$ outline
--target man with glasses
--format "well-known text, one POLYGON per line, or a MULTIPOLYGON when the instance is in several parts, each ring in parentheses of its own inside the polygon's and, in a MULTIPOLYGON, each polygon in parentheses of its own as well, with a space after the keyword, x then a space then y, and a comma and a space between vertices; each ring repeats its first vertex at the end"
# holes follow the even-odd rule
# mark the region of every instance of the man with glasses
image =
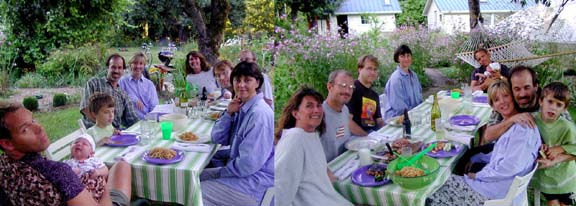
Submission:
POLYGON ((479 90, 486 92, 489 85, 501 77, 508 77, 509 73, 509 68, 506 66, 498 63, 494 63, 500 66, 499 72, 490 66, 492 62, 489 52, 485 49, 481 48, 474 51, 474 57, 476 61, 480 64, 480 68, 475 68, 471 75, 471 86, 474 91, 479 90), (490 74, 488 75, 484 74, 487 72, 490 74))
POLYGON ((358 136, 367 136, 369 132, 376 131, 385 125, 381 114, 379 103, 379 97, 377 93, 371 89, 372 85, 378 79, 378 69, 379 63, 377 58, 372 55, 366 55, 361 57, 360 57, 357 64, 359 73, 358 79, 354 83, 354 89, 351 100, 347 105, 352 116, 352 120, 349 125, 352 134, 358 136))
POLYGON ((328 93, 326 100, 324 101, 322 105, 325 117, 324 118, 326 129, 320 139, 323 146, 327 161, 329 162, 345 151, 344 144, 350 139, 351 135, 349 127, 349 123, 351 119, 348 108, 346 105, 350 100, 355 87, 354 84, 354 80, 350 72, 343 70, 337 70, 330 73, 327 85, 328 93))
POLYGON ((124 73, 126 66, 124 58, 118 54, 113 54, 108 57, 106 64, 107 68, 107 73, 106 77, 92 77, 86 84, 80 104, 80 111, 84 117, 83 121, 87 128, 92 127, 95 123, 95 119, 92 114, 88 111, 89 97, 96 92, 100 92, 108 94, 114 97, 114 119, 112 123, 113 126, 118 129, 129 127, 140 120, 138 117, 131 101, 127 94, 119 86, 119 82, 124 73))

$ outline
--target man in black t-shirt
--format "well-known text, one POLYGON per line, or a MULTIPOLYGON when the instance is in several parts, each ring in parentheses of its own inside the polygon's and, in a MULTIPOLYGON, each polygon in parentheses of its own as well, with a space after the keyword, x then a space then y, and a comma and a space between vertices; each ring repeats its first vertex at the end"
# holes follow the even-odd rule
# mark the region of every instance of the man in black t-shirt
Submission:
POLYGON ((474 57, 476 61, 480 64, 480 68, 475 68, 471 75, 471 86, 474 91, 479 90, 486 92, 488 86, 496 80, 496 79, 507 78, 509 74, 509 68, 502 64, 491 61, 490 53, 485 49, 481 48, 474 52, 474 57), (499 67, 498 69, 490 67, 499 67), (495 66, 489 66, 494 65, 495 66))
POLYGON ((358 59, 358 68, 359 74, 358 78, 354 83, 355 88, 351 99, 347 105, 349 109, 352 120, 349 125, 351 133, 356 136, 365 136, 369 133, 377 130, 384 126, 384 122, 382 118, 379 103, 379 97, 377 93, 371 89, 374 82, 378 77, 378 65, 379 67, 378 59, 372 55, 365 55, 358 59))

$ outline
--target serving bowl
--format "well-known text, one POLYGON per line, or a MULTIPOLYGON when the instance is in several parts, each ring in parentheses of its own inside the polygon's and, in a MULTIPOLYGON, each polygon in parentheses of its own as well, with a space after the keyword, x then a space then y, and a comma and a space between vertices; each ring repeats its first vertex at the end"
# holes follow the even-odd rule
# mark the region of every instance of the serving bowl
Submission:
MULTIPOLYGON (((406 161, 402 158, 398 158, 392 161, 388 166, 388 170, 393 183, 398 184, 402 189, 414 190, 422 188, 432 183, 436 178, 439 171, 440 166, 437 160, 433 158, 427 156, 423 156, 423 157, 416 161, 414 164, 422 169, 424 169, 425 173, 423 176, 413 177, 405 177, 397 175, 395 171, 398 171, 397 165, 398 165, 400 161, 406 161)), ((409 158, 408 156, 404 158, 409 158)), ((412 164, 408 166, 413 166, 412 164)))

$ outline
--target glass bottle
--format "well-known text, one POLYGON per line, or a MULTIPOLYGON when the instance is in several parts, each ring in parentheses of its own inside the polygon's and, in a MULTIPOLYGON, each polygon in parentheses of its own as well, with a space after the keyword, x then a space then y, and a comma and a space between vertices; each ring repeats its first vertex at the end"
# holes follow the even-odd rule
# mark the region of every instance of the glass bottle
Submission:
POLYGON ((437 94, 434 94, 434 98, 433 105, 431 111, 431 115, 430 119, 431 123, 431 129, 434 131, 436 131, 436 125, 435 120, 441 118, 441 112, 438 101, 437 94))
POLYGON ((404 109, 404 118, 402 124, 403 124, 404 132, 404 137, 410 139, 411 137, 411 122, 409 118, 408 111, 407 109, 404 109))

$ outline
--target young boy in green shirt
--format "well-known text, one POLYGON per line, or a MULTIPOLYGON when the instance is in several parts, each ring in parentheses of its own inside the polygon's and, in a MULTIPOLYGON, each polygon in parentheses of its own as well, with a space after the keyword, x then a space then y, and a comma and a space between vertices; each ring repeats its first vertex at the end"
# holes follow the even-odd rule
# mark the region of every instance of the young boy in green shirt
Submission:
POLYGON ((108 94, 104 93, 96 93, 89 97, 89 105, 88 107, 90 115, 92 115, 96 121, 96 124, 88 129, 87 132, 89 134, 95 139, 96 145, 100 146, 108 141, 109 137, 120 133, 112 124, 114 117, 115 106, 113 97, 108 94))
POLYGON ((541 152, 542 156, 538 161, 540 164, 540 169, 536 171, 533 180, 533 185, 539 189, 548 201, 546 205, 575 205, 576 179, 576 127, 573 122, 567 120, 559 115, 566 110, 570 102, 571 95, 567 86, 559 82, 553 82, 544 87, 539 101, 541 110, 536 116, 536 123, 543 139, 543 143, 541 152))

